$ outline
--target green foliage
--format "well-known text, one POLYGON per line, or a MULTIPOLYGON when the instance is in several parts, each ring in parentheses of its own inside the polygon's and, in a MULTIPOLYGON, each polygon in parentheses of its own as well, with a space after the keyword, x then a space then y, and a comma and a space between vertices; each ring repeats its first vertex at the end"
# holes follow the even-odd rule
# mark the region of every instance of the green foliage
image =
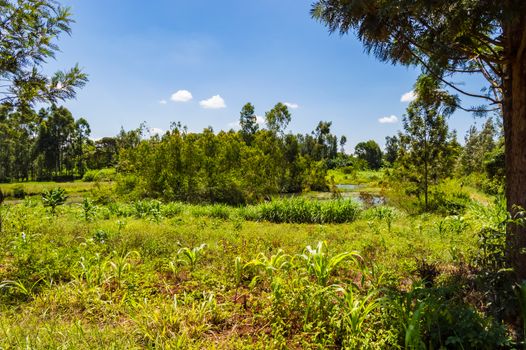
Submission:
POLYGON ((0 181, 15 180, 72 178, 74 174, 82 175, 86 167, 86 149, 90 141, 88 138, 90 133, 89 124, 83 119, 75 120, 72 115, 66 108, 53 105, 47 109, 41 109, 38 114, 29 108, 24 109, 20 108, 16 109, 3 106, 0 110, 0 171, 0 181))
POLYGON ((396 135, 391 137, 387 135, 386 139, 384 159, 387 163, 390 167, 391 166, 395 163, 398 158, 398 156, 400 149, 400 141, 399 139, 396 135))
POLYGON ((404 118, 404 127, 405 133, 399 135, 400 149, 398 159, 393 174, 396 181, 407 181, 413 184, 412 192, 419 198, 424 195, 424 209, 429 210, 429 192, 430 186, 451 175, 459 147, 457 143, 455 134, 449 133, 445 118, 455 110, 456 106, 454 102, 447 100, 451 97, 441 90, 440 83, 428 76, 421 76, 416 85, 417 99, 411 103, 404 118))
POLYGON ((93 201, 88 198, 84 198, 82 204, 81 204, 83 212, 83 216, 86 222, 92 221, 93 220, 95 216, 97 211, 97 207, 94 205, 93 201))
POLYGON ((471 308, 460 300, 450 297, 451 291, 446 288, 428 289, 416 287, 403 296, 397 296, 387 304, 391 316, 398 320, 404 331, 404 344, 406 349, 420 349, 445 347, 450 348, 465 348, 492 349, 511 345, 505 334, 505 329, 490 318, 484 319, 471 308))
POLYGON ((246 103, 248 104, 244 105, 240 113, 240 119, 239 123, 241 128, 241 133, 245 142, 250 145, 253 139, 256 132, 258 131, 259 127, 254 107, 251 103, 246 103))
POLYGON ((359 204, 351 200, 340 200, 322 201, 310 200, 299 198, 276 200, 270 202, 247 208, 243 213, 244 217, 250 220, 263 220, 278 223, 320 223, 318 224, 352 222, 357 218, 361 210, 359 204))
POLYGON ((35 102, 49 102, 54 103, 59 100, 65 100, 75 97, 75 89, 82 87, 87 82, 87 77, 77 66, 66 72, 58 72, 50 77, 41 70, 42 66, 51 58, 55 58, 55 53, 59 50, 55 40, 63 33, 69 34, 71 30, 70 26, 72 22, 70 9, 62 6, 56 2, 47 0, 26 2, 12 1, 5 1, 0 4, 0 23, 3 39, 0 43, 0 73, 4 80, 4 90, 0 99, 0 103, 4 105, 29 105, 35 102))
POLYGON ((379 145, 373 140, 370 140, 366 142, 362 142, 358 143, 355 147, 355 154, 357 158, 362 160, 366 162, 369 169, 373 170, 377 170, 381 168, 382 164, 383 153, 382 152, 379 145))
POLYGON ((115 169, 102 169, 98 170, 87 170, 82 178, 82 181, 87 182, 106 182, 115 180, 116 174, 116 173, 115 169))
POLYGON ((49 207, 53 215, 55 215, 57 207, 64 204, 67 198, 66 191, 62 188, 58 187, 56 188, 43 191, 41 196, 44 207, 49 207))
POLYGON ((13 188, 13 197, 19 199, 23 199, 25 198, 27 194, 23 185, 18 185, 13 188))
POLYGON ((466 209, 472 202, 468 194, 461 190, 453 191, 445 189, 443 190, 444 186, 433 187, 430 191, 430 203, 428 206, 428 210, 440 212, 446 215, 456 215, 463 214, 466 209))
POLYGON ((307 246, 304 253, 300 256, 306 263, 308 273, 312 275, 320 286, 326 287, 330 277, 335 269, 346 260, 353 260, 356 262, 359 257, 356 252, 346 252, 338 254, 332 257, 329 257, 326 251, 326 242, 319 242, 315 249, 310 246, 307 246))
POLYGON ((206 129, 200 134, 189 133, 177 127, 159 139, 142 140, 137 147, 123 150, 120 156, 118 187, 119 192, 128 194, 136 198, 152 197, 194 203, 224 203, 234 205, 259 202, 266 197, 280 193, 299 192, 306 188, 315 189, 326 189, 326 166, 324 161, 313 161, 310 157, 302 155, 298 139, 292 135, 279 135, 264 129, 253 134, 249 146, 243 139, 242 134, 232 131, 215 134, 212 129, 206 129))
POLYGON ((268 129, 274 133, 283 133, 291 120, 291 115, 289 111, 287 106, 280 102, 275 105, 274 108, 265 114, 265 119, 268 129))
POLYGON ((457 167, 461 174, 465 175, 469 175, 473 173, 483 173, 485 169, 484 169, 486 157, 494 151, 496 144, 497 131, 492 119, 488 119, 480 131, 479 132, 475 126, 470 127, 465 139, 465 145, 463 148, 459 158, 457 167))
POLYGON ((191 270, 194 270, 199 259, 203 252, 206 247, 206 244, 201 244, 200 246, 192 248, 192 249, 186 247, 180 248, 177 254, 181 257, 180 261, 187 263, 190 267, 191 270))
POLYGON ((486 154, 486 159, 484 163, 484 168, 487 175, 490 179, 496 181, 497 183, 502 185, 504 181, 505 175, 505 149, 503 139, 499 143, 490 153, 486 154))
MULTIPOLYGON (((149 346, 195 348, 262 348, 300 344, 305 348, 351 348, 369 349, 402 348, 422 343, 427 347, 488 348, 513 345, 505 332, 501 315, 512 306, 518 307, 513 289, 505 289, 506 275, 489 278, 477 274, 482 264, 466 270, 469 260, 452 257, 453 249, 457 257, 468 256, 480 248, 475 237, 482 223, 497 225, 503 217, 495 205, 469 205, 462 219, 435 214, 407 215, 399 208, 385 207, 371 208, 344 224, 277 224, 264 221, 243 221, 244 217, 254 219, 259 206, 240 208, 217 205, 202 206, 142 200, 97 205, 96 215, 86 225, 84 205, 65 206, 58 217, 46 220, 45 208, 39 203, 6 204, 3 212, 4 226, 0 240, 0 286, 0 319, 1 329, 0 346, 6 347, 29 343, 41 347, 58 347, 68 344, 75 348, 102 347, 131 348, 149 346), (418 281, 433 272, 433 284, 418 281), (491 294, 487 288, 499 289, 503 297, 491 294), (429 266, 414 263, 425 256, 429 266), (48 336, 49 326, 55 330, 54 337, 48 336), (209 336, 215 331, 221 338, 209 336)), ((313 203, 312 212, 320 215, 323 211, 313 203)), ((375 174, 366 173, 359 178, 370 178, 375 174)))

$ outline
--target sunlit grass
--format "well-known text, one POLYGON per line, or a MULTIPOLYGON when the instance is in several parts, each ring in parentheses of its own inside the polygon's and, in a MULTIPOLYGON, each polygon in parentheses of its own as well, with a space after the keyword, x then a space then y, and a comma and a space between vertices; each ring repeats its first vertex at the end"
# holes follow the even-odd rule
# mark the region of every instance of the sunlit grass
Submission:
POLYGON ((79 204, 57 206, 54 216, 38 200, 2 207, 3 230, 0 241, 0 348, 72 348, 76 349, 107 348, 129 349, 140 348, 220 349, 301 347, 306 348, 402 348, 406 342, 416 344, 434 321, 448 325, 448 314, 438 321, 439 310, 461 312, 489 349, 502 336, 498 327, 457 299, 449 300, 422 290, 421 261, 438 270, 442 280, 447 280, 450 272, 462 268, 476 249, 478 231, 494 214, 488 207, 472 205, 463 216, 446 217, 435 214, 411 215, 401 209, 384 206, 362 210, 352 201, 314 202, 302 199, 291 199, 242 208, 214 205, 203 206, 153 201, 102 204, 92 200, 79 204), (444 310, 439 306, 447 302, 451 307, 444 310))

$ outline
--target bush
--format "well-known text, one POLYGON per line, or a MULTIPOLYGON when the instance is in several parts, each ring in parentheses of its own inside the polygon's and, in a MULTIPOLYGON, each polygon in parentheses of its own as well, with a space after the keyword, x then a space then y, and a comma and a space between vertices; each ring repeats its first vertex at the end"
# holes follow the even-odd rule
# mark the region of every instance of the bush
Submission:
POLYGON ((464 192, 446 192, 438 188, 435 188, 430 193, 430 204, 429 209, 433 211, 439 212, 448 215, 458 215, 463 214, 468 206, 472 202, 468 194, 464 192))
POLYGON ((87 182, 105 182, 114 181, 116 176, 116 172, 115 169, 109 168, 111 169, 90 170, 85 173, 82 179, 82 181, 87 182))
POLYGON ((13 188, 13 197, 17 199, 24 199, 27 195, 27 193, 22 185, 18 185, 13 188))
POLYGON ((386 313, 393 315, 392 324, 399 323, 403 330, 399 333, 404 337, 406 348, 414 349, 421 348, 440 349, 444 348, 453 349, 489 349, 508 348, 510 344, 506 334, 506 328, 499 324, 491 317, 485 317, 470 306, 461 301, 452 297, 453 289, 443 288, 417 288, 404 295, 398 300, 387 299, 387 309, 391 311, 386 313))

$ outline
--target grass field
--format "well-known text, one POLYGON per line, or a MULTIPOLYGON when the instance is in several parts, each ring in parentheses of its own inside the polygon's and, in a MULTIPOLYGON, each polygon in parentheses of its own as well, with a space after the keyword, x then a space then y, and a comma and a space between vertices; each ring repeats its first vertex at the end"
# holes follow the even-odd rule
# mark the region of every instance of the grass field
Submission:
MULTIPOLYGON (((78 183, 68 184, 23 184, 26 193, 35 195, 19 203, 9 202, 0 209, 2 221, 0 242, 0 348, 120 349, 147 348, 188 349, 293 349, 360 348, 367 349, 440 347, 488 349, 513 346, 513 336, 502 322, 492 316, 494 305, 504 307, 476 271, 499 259, 501 236, 480 236, 483 228, 498 228, 503 219, 500 207, 478 192, 473 192, 473 200, 462 215, 410 214, 402 209, 388 206, 365 207, 348 200, 311 201, 305 198, 284 199, 249 207, 234 208, 223 205, 193 205, 152 201, 123 202, 110 200, 111 184, 78 183), (55 214, 42 206, 38 191, 59 185, 80 202, 58 207, 55 214)), ((375 188, 381 175, 360 173, 364 187, 375 188)), ((16 185, 1 185, 4 192, 12 191, 16 185)))

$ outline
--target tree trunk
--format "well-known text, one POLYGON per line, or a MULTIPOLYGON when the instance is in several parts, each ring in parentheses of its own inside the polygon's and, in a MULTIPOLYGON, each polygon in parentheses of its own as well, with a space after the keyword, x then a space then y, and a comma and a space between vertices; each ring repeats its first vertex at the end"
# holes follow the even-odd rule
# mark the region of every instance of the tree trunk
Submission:
MULTIPOLYGON (((526 24, 526 17, 521 23, 507 33, 509 55, 511 62, 507 65, 504 82, 504 100, 503 107, 505 142, 506 164, 506 189, 507 207, 512 216, 516 216, 519 211, 517 205, 526 209, 526 53, 524 47, 526 40, 526 32, 522 24, 526 24)), ((508 255, 519 282, 526 280, 526 229, 525 225, 508 224, 507 241, 508 255)))

